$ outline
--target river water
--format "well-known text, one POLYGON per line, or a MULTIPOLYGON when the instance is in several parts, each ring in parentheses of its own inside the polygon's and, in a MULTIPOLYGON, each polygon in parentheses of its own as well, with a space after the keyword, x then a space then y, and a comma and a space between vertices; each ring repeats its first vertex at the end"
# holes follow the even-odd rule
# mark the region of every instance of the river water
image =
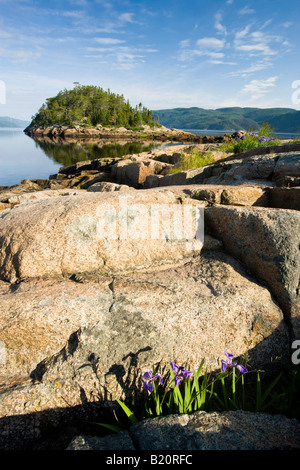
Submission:
MULTIPOLYGON (((101 158, 120 157, 130 154, 138 153, 165 146, 157 143, 145 145, 141 143, 127 143, 123 145, 116 143, 105 144, 101 146, 94 144, 57 144, 46 142, 40 143, 25 135, 22 129, 16 129, 0 128, 0 186, 9 186, 18 184, 24 179, 48 179, 51 174, 57 173, 60 167, 70 165, 76 162, 101 158)), ((216 135, 223 135, 234 131, 184 129, 195 134, 211 136, 216 135)), ((281 138, 290 138, 299 137, 300 134, 278 134, 277 136, 281 138)))
POLYGON ((31 138, 25 135, 22 129, 16 129, 0 128, 0 186, 9 186, 18 184, 24 179, 48 179, 50 175, 58 172, 59 168, 81 161, 105 158, 121 157, 125 155, 139 153, 159 147, 164 145, 159 144, 127 143, 122 144, 116 143, 107 143, 101 146, 94 144, 79 144, 75 143, 63 144, 56 144, 49 142, 38 142, 31 138))

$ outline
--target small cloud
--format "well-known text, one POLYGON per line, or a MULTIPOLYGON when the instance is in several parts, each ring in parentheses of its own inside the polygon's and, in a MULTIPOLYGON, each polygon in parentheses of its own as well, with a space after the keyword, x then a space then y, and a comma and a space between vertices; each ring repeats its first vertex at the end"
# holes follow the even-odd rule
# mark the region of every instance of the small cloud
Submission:
POLYGON ((249 31, 250 31, 251 25, 247 25, 244 29, 236 33, 235 38, 237 40, 241 39, 242 38, 243 38, 248 35, 249 31))
POLYGON ((76 10, 72 11, 65 11, 58 13, 65 17, 68 17, 76 19, 82 19, 83 14, 82 11, 76 10))
POLYGON ((285 22, 281 25, 285 28, 290 28, 288 27, 292 26, 293 23, 289 21, 285 22))
POLYGON ((95 38, 94 40, 100 44, 107 45, 115 45, 120 44, 126 42, 123 40, 112 38, 95 38))
POLYGON ((217 60, 213 59, 208 61, 210 62, 209 63, 215 64, 230 65, 236 65, 236 63, 234 62, 229 62, 221 60, 217 60))
POLYGON ((251 14, 255 13, 255 10, 251 8, 250 8, 247 6, 246 6, 238 12, 240 13, 238 14, 243 15, 251 14))
POLYGON ((133 16, 135 15, 132 13, 124 13, 119 16, 119 20, 123 23, 134 23, 133 16))
POLYGON ((258 62, 251 64, 249 68, 239 70, 235 72, 231 72, 228 76, 237 76, 246 77, 249 75, 268 68, 272 65, 270 61, 269 61, 265 59, 258 62))
POLYGON ((192 47, 189 40, 184 40, 179 43, 180 49, 179 56, 179 60, 184 62, 192 60, 196 57, 205 56, 212 60, 219 60, 223 58, 225 54, 221 51, 225 46, 225 41, 214 37, 205 37, 196 41, 195 47, 192 47))
POLYGON ((13 62, 20 62, 25 63, 31 60, 37 59, 37 58, 41 57, 41 52, 39 51, 32 51, 23 49, 7 50, 9 49, 0 48, 0 57, 10 58, 13 62))
POLYGON ((215 28, 219 33, 224 34, 226 35, 227 33, 226 27, 221 23, 222 19, 222 14, 219 12, 215 14, 215 28))
POLYGON ((266 20, 260 28, 261 30, 267 27, 273 20, 271 19, 267 20, 266 20))
POLYGON ((180 41, 179 45, 181 49, 182 48, 185 48, 190 46, 190 40, 186 39, 188 40, 184 40, 180 41))
POLYGON ((256 80, 256 79, 251 81, 247 84, 244 87, 241 91, 241 93, 246 94, 250 94, 252 99, 257 99, 261 97, 271 90, 275 85, 276 82, 278 78, 276 75, 265 80, 256 80))
POLYGON ((224 48, 225 42, 226 41, 222 40, 212 37, 207 37, 197 40, 196 45, 201 49, 218 50, 224 48))
POLYGON ((233 4, 234 0, 227 0, 226 3, 228 5, 229 5, 233 4))

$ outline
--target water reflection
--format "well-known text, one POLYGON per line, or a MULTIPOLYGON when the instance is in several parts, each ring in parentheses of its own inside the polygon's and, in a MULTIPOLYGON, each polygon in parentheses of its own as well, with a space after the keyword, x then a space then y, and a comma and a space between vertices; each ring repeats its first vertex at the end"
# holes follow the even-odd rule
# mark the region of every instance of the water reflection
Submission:
POLYGON ((125 155, 141 153, 142 152, 150 152, 153 148, 158 148, 160 144, 149 143, 147 144, 139 142, 119 143, 115 142, 101 143, 55 143, 47 141, 37 140, 35 142, 36 147, 41 149, 50 159, 63 166, 67 166, 75 163, 81 161, 91 160, 103 158, 120 158, 125 155))

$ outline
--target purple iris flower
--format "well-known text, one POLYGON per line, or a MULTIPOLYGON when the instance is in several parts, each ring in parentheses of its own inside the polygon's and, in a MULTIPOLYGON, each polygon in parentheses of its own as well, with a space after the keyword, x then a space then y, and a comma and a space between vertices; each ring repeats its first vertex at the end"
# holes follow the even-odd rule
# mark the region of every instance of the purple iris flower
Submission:
POLYGON ((152 369, 149 369, 149 370, 145 372, 142 376, 142 377, 145 381, 143 385, 144 389, 148 391, 151 394, 154 388, 152 381, 153 382, 155 379, 159 379, 160 384, 162 385, 163 381, 161 375, 158 373, 154 375, 152 369))
POLYGON ((188 371, 182 366, 178 366, 172 362, 170 361, 173 373, 175 374, 175 379, 174 377, 175 383, 175 387, 184 379, 193 374, 193 372, 192 371, 188 371))
POLYGON ((248 369, 241 365, 239 365, 235 362, 232 362, 234 357, 234 356, 226 351, 225 350, 225 355, 226 355, 228 359, 227 358, 226 362, 223 360, 221 360, 222 364, 222 372, 225 372, 226 369, 235 367, 243 374, 248 372, 248 369))
POLYGON ((274 140, 274 138, 270 138, 265 136, 260 136, 258 140, 260 141, 258 142, 270 142, 274 140))

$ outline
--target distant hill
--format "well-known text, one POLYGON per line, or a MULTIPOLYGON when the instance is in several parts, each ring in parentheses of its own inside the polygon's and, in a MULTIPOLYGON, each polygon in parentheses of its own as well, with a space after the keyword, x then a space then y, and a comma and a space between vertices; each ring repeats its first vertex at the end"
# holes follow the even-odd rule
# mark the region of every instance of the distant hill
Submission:
POLYGON ((15 128, 19 128, 23 129, 28 126, 29 122, 30 121, 26 121, 13 118, 9 117, 0 117, 0 128, 5 127, 15 128))
POLYGON ((258 108, 246 108, 236 107, 220 108, 215 110, 194 107, 190 108, 183 108, 165 109, 153 111, 153 115, 158 115, 160 124, 169 128, 186 129, 229 130, 238 130, 242 129, 249 130, 257 130, 261 124, 266 120, 272 126, 275 132, 285 132, 289 133, 300 132, 300 111, 289 108, 268 108, 264 109, 258 108))

